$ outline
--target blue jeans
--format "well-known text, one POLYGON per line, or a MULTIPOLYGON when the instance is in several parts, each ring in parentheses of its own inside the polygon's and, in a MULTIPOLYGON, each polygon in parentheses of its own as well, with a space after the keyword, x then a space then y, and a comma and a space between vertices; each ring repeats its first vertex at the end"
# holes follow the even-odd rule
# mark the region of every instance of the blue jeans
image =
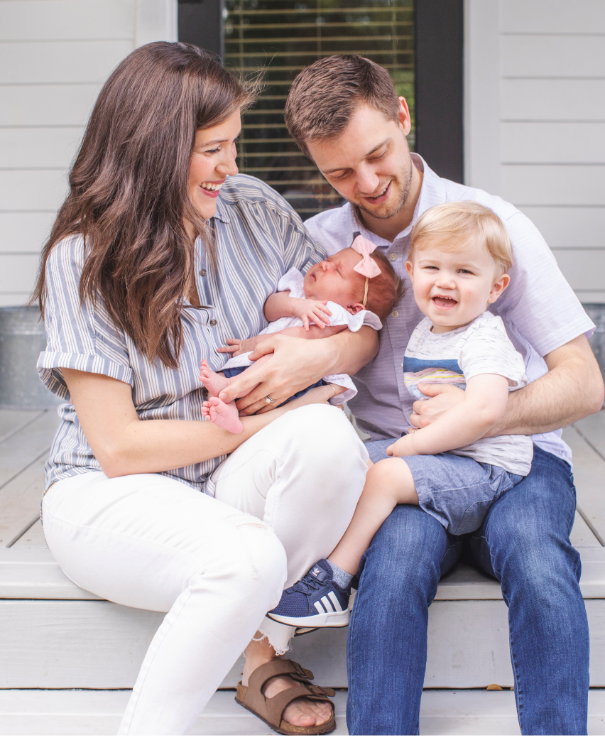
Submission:
POLYGON ((481 527, 470 535, 454 537, 436 519, 414 506, 397 506, 375 536, 362 561, 360 584, 349 627, 348 644, 349 696, 347 706, 347 722, 350 734, 418 734, 420 702, 426 666, 428 609, 435 596, 439 580, 460 558, 499 580, 509 612, 510 645, 519 723, 523 734, 587 734, 587 716, 589 648, 588 626, 584 603, 578 584, 581 571, 580 557, 569 541, 576 505, 575 490, 569 464, 536 447, 530 475, 501 497, 491 508, 481 527))

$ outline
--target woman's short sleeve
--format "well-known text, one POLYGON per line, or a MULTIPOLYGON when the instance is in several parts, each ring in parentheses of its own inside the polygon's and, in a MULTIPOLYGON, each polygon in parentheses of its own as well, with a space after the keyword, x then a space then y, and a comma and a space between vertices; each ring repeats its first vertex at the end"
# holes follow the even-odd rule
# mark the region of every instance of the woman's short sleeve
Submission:
POLYGON ((94 304, 80 302, 79 287, 84 260, 84 242, 82 236, 74 235, 59 242, 52 250, 47 260, 45 275, 46 296, 44 321, 47 341, 46 350, 40 354, 37 366, 40 379, 48 389, 62 398, 69 399, 69 393, 62 374, 63 367, 85 372, 102 374, 133 385, 133 372, 130 364, 125 335, 113 325, 101 302, 94 304))

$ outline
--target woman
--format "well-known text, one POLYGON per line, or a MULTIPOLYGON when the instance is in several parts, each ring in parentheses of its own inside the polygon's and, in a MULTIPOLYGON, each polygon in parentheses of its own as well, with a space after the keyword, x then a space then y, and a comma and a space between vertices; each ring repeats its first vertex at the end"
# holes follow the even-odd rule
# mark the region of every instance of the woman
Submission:
MULTIPOLYGON (((334 727, 332 703, 309 687, 300 667, 275 657, 287 650, 292 630, 263 618, 279 599, 282 590, 332 549, 348 524, 364 482, 367 454, 340 410, 324 404, 332 388, 320 387, 286 406, 244 418, 244 431, 236 436, 201 420, 203 393, 197 375, 203 357, 217 371, 225 360, 217 351, 228 337, 256 335, 266 324, 261 307, 283 273, 295 266, 304 271, 323 258, 288 205, 266 185, 249 177, 237 176, 235 143, 241 127, 240 111, 250 104, 251 94, 210 56, 187 44, 154 43, 136 50, 119 65, 100 93, 70 177, 70 189, 44 250, 36 293, 44 313, 48 345, 39 362, 40 377, 50 390, 68 400, 60 409, 62 421, 48 460, 43 515, 47 543, 64 572, 81 587, 120 604, 168 613, 147 652, 119 733, 186 733, 246 645, 245 706, 284 732, 323 733, 334 727)), ((267 380, 264 393, 248 399, 248 412, 275 403, 329 372, 356 372, 375 352, 374 332, 367 327, 359 335, 345 334, 319 341, 329 348, 304 347, 309 358, 296 362, 300 375, 287 390, 267 380)), ((277 352, 301 353, 296 340, 279 342, 277 352)))

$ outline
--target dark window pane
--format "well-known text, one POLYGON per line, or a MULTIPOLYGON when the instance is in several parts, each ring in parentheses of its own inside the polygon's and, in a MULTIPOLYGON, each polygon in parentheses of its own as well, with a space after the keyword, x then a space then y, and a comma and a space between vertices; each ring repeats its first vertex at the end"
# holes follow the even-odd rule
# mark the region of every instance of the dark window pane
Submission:
MULTIPOLYGON (((354 53, 366 56, 389 70, 398 93, 406 97, 414 120, 414 25, 413 0, 308 0, 302 3, 290 0, 225 0, 224 19, 224 56, 226 66, 245 75, 264 70, 265 88, 256 106, 246 114, 239 149, 239 169, 266 181, 285 197, 305 219, 322 210, 339 205, 342 201, 289 137, 283 121, 283 109, 290 84, 299 71, 319 58, 339 53, 354 53)), ((412 149, 414 145, 414 127, 408 139, 412 149)))

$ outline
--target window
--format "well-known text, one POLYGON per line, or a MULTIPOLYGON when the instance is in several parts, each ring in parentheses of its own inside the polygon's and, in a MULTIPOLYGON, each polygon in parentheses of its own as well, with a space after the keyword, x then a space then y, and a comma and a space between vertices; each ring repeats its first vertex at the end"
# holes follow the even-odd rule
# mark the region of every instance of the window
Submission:
POLYGON ((261 178, 286 197, 305 219, 320 211, 340 204, 339 198, 289 137, 283 122, 283 109, 290 84, 300 70, 319 58, 338 53, 357 53, 369 57, 389 70, 398 93, 406 97, 412 114, 413 128, 408 140, 411 148, 422 154, 439 175, 463 182, 463 0, 262 0, 179 0, 179 38, 215 52, 223 58, 227 67, 247 75, 264 69, 265 89, 257 105, 245 115, 239 162, 241 171, 261 178))
POLYGON ((325 181, 311 161, 302 154, 289 136, 283 120, 283 111, 289 87, 297 73, 319 58, 340 53, 357 53, 372 59, 389 70, 399 94, 405 96, 413 111, 414 87, 414 65, 413 2, 407 0, 225 0, 224 19, 224 58, 226 67, 245 75, 264 70, 265 87, 257 104, 245 116, 240 146, 239 170, 264 180, 282 194, 305 219, 322 210, 339 205, 341 201, 336 193, 325 181))

